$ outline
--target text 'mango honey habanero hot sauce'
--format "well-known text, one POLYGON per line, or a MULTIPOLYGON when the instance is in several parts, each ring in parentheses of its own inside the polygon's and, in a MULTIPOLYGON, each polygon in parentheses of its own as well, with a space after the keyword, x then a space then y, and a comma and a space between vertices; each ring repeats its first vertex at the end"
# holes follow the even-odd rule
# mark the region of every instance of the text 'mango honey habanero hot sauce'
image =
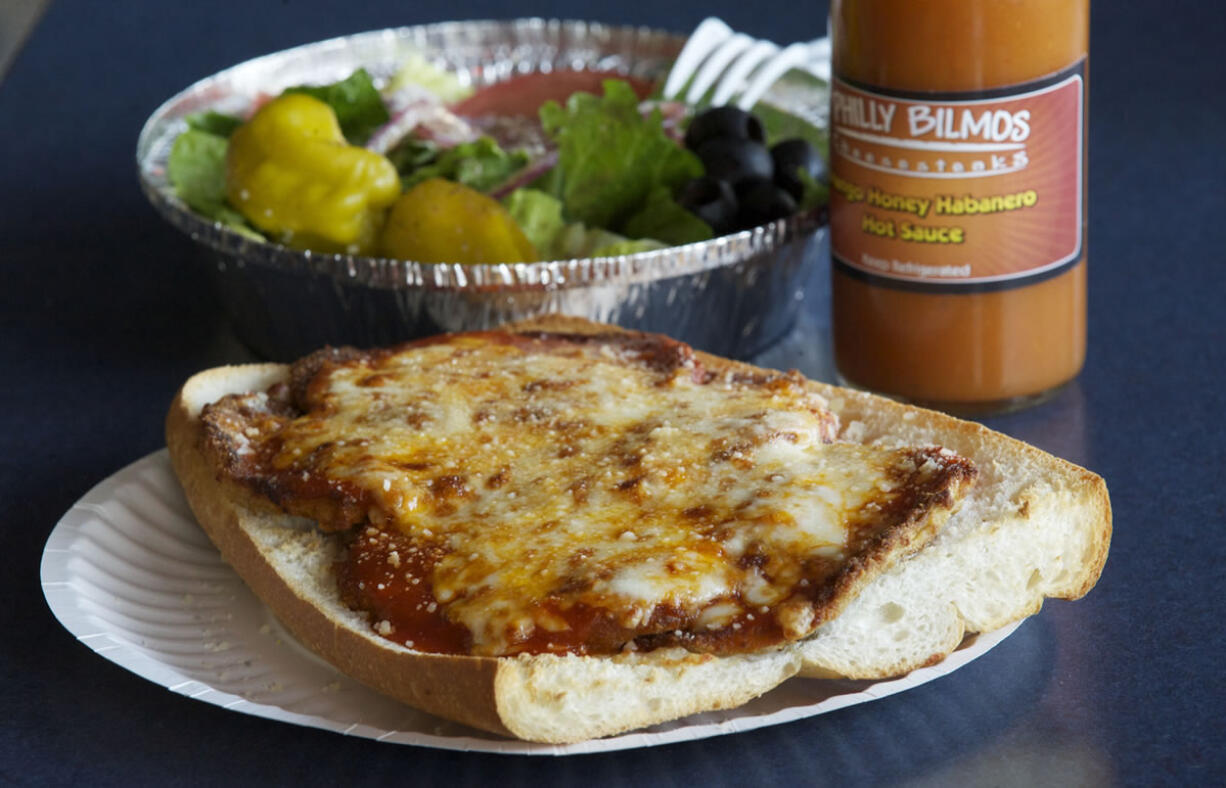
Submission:
POLYGON ((1089 0, 832 0, 833 82, 831 100, 831 162, 832 316, 835 362, 843 379, 850 384, 967 414, 1005 410, 1038 401, 1077 375, 1084 360, 1086 325, 1085 201, 1085 125, 1089 0))

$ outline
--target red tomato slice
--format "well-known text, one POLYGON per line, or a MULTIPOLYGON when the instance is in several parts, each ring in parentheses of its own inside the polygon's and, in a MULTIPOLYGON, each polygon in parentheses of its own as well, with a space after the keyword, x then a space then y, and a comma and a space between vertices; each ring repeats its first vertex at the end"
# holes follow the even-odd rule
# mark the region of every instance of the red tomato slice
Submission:
POLYGON ((653 87, 651 82, 612 72, 572 71, 526 74, 484 88, 452 107, 452 111, 459 115, 470 117, 489 115, 535 117, 541 104, 548 100, 563 102, 573 93, 582 91, 599 95, 603 93, 602 82, 607 79, 620 79, 629 83, 641 100, 649 95, 653 87))

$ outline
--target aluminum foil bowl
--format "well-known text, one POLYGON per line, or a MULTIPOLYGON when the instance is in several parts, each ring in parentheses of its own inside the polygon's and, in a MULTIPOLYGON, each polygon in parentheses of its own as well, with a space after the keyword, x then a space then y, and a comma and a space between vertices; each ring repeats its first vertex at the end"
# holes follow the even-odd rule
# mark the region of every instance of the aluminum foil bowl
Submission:
MULTIPOLYGON (((824 209, 705 242, 616 257, 521 264, 437 264, 293 250, 273 243, 255 241, 193 213, 175 194, 166 177, 166 160, 174 139, 186 126, 184 116, 207 109, 243 114, 257 96, 298 84, 333 82, 364 66, 378 80, 389 78, 410 55, 417 54, 477 87, 529 72, 574 69, 612 71, 654 80, 665 74, 686 39, 656 30, 567 21, 531 19, 505 22, 456 22, 376 31, 314 43, 251 60, 197 82, 162 105, 147 121, 138 140, 137 158, 142 188, 158 212, 198 243, 238 337, 261 357, 287 361, 327 344, 383 345, 441 332, 489 328, 508 321, 557 312, 670 335, 710 352, 743 358, 759 352, 784 335, 795 320, 827 230, 824 209)), ((781 83, 765 100, 810 121, 822 123, 825 100, 818 87, 781 83)))

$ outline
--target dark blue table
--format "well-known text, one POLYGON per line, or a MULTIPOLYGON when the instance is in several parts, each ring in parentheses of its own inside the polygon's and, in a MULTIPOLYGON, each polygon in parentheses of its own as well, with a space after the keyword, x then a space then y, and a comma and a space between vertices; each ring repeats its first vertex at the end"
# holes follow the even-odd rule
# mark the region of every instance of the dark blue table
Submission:
MULTIPOLYGON (((342 33, 446 19, 508 16, 503 3, 181 3, 56 0, 0 86, 0 547, 10 567, 0 575, 3 629, 0 638, 0 782, 20 784, 484 783, 704 785, 826 783, 1015 784, 1222 784, 1226 777, 1226 684, 1221 667, 1226 566, 1226 254, 1224 250, 1226 143, 1226 16, 1215 2, 1098 3, 1093 27, 1090 206, 1091 312, 1089 361, 1079 381, 1043 408, 988 421, 990 425, 1087 466, 1107 478, 1115 510, 1115 537, 1105 574, 1089 598, 1076 603, 1052 602, 994 651, 956 674, 908 693, 821 717, 749 733, 638 751, 556 759, 465 754, 380 744, 236 714, 173 694, 95 656, 60 627, 43 603, 37 570, 43 541, 61 514, 95 482, 162 445, 161 416, 177 385, 196 369, 248 357, 227 328, 183 237, 157 219, 137 187, 132 153, 141 122, 162 100, 201 76, 252 56, 342 33)), ((706 13, 721 15, 736 28, 781 41, 812 37, 824 29, 825 5, 768 0, 688 7, 591 1, 523 3, 515 15, 579 16, 688 31, 706 13)), ((816 298, 802 327, 820 344, 824 310, 816 298)))

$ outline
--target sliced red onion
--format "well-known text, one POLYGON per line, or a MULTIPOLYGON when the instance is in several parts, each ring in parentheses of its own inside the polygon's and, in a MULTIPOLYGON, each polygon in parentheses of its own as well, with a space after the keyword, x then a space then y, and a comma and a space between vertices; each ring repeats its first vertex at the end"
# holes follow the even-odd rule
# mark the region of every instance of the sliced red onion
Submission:
POLYGON ((681 142, 684 137, 684 130, 682 126, 684 121, 691 111, 690 107, 682 102, 659 100, 648 100, 640 103, 639 108, 641 114, 646 117, 654 110, 659 110, 661 114, 662 128, 668 136, 676 141, 681 142))
POLYGON ((528 185, 557 165, 558 157, 557 150, 551 150, 533 160, 504 183, 490 190, 487 194, 496 199, 501 199, 517 189, 528 185))
POLYGON ((385 154, 418 126, 429 113, 433 112, 437 105, 422 102, 417 104, 407 106, 393 114, 389 122, 375 130, 367 141, 366 147, 374 152, 385 154))
POLYGON ((441 147, 451 147, 460 143, 476 139, 479 135, 466 121, 448 110, 433 92, 416 85, 408 85, 384 95, 384 100, 391 114, 391 119, 374 132, 365 145, 369 149, 384 155, 411 133, 416 132, 419 137, 433 141, 441 147))

